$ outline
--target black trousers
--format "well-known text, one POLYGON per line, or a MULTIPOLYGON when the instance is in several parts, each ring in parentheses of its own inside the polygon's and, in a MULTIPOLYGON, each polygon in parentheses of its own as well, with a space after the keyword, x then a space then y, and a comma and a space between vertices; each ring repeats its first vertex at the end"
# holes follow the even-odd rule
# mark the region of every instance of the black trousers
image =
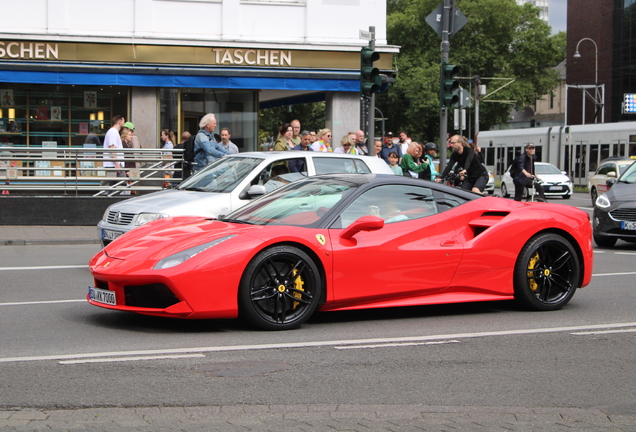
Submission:
MULTIPOLYGON (((529 193, 532 186, 533 179, 527 178, 525 183, 516 181, 514 182, 515 188, 515 194, 514 201, 521 201, 523 196, 524 189, 528 187, 529 193)), ((535 187, 541 199, 545 200, 544 189, 542 185, 538 184, 535 187)))

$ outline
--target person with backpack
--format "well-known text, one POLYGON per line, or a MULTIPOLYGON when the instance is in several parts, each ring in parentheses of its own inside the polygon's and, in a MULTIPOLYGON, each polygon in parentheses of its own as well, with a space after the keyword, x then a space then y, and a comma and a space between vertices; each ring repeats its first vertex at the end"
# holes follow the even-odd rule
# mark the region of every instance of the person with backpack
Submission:
POLYGON ((193 169, 195 173, 214 161, 230 153, 224 149, 222 145, 217 142, 214 136, 214 131, 217 125, 217 122, 214 114, 208 113, 201 120, 199 124, 200 129, 194 140, 194 164, 193 169))

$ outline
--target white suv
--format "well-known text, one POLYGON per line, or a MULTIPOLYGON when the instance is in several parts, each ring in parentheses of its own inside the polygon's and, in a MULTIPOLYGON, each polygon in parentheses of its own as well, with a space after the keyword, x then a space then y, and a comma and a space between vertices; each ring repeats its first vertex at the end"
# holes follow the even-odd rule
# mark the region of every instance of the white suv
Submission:
POLYGON ((390 168, 382 159, 374 157, 309 151, 298 151, 276 152, 269 151, 240 153, 219 159, 184 181, 175 189, 162 191, 125 200, 109 206, 98 225, 98 235, 104 246, 134 228, 155 219, 174 216, 193 215, 211 217, 229 213, 249 202, 252 198, 262 195, 297 179, 309 176, 333 173, 370 173, 393 174, 390 168))

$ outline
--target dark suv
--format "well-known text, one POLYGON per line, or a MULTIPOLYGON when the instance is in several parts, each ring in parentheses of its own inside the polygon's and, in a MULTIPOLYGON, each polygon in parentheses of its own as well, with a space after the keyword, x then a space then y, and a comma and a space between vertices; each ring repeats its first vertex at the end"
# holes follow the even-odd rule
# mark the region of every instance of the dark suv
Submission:
POLYGON ((608 191, 599 196, 594 207, 593 226, 593 235, 595 243, 600 247, 613 247, 618 239, 636 243, 636 163, 632 163, 629 167, 618 179, 611 178, 607 179, 607 186, 611 187, 608 191))

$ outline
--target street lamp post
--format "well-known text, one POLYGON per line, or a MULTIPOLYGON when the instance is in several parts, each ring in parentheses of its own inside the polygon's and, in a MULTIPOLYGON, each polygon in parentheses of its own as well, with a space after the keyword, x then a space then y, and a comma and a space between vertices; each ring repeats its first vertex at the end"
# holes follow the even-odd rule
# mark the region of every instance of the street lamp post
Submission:
MULTIPOLYGON (((582 57, 579 51, 579 45, 584 41, 589 41, 593 43, 595 48, 595 78, 594 85, 595 91, 594 100, 595 104, 595 108, 594 123, 598 122, 599 106, 602 110, 601 119, 601 123, 604 123, 604 89, 602 100, 599 94, 598 73, 598 47, 596 43, 593 39, 589 38, 583 38, 578 41, 573 58, 580 58, 582 57)), ((585 124, 585 99, 586 91, 584 88, 583 100, 583 104, 582 123, 585 124)))

